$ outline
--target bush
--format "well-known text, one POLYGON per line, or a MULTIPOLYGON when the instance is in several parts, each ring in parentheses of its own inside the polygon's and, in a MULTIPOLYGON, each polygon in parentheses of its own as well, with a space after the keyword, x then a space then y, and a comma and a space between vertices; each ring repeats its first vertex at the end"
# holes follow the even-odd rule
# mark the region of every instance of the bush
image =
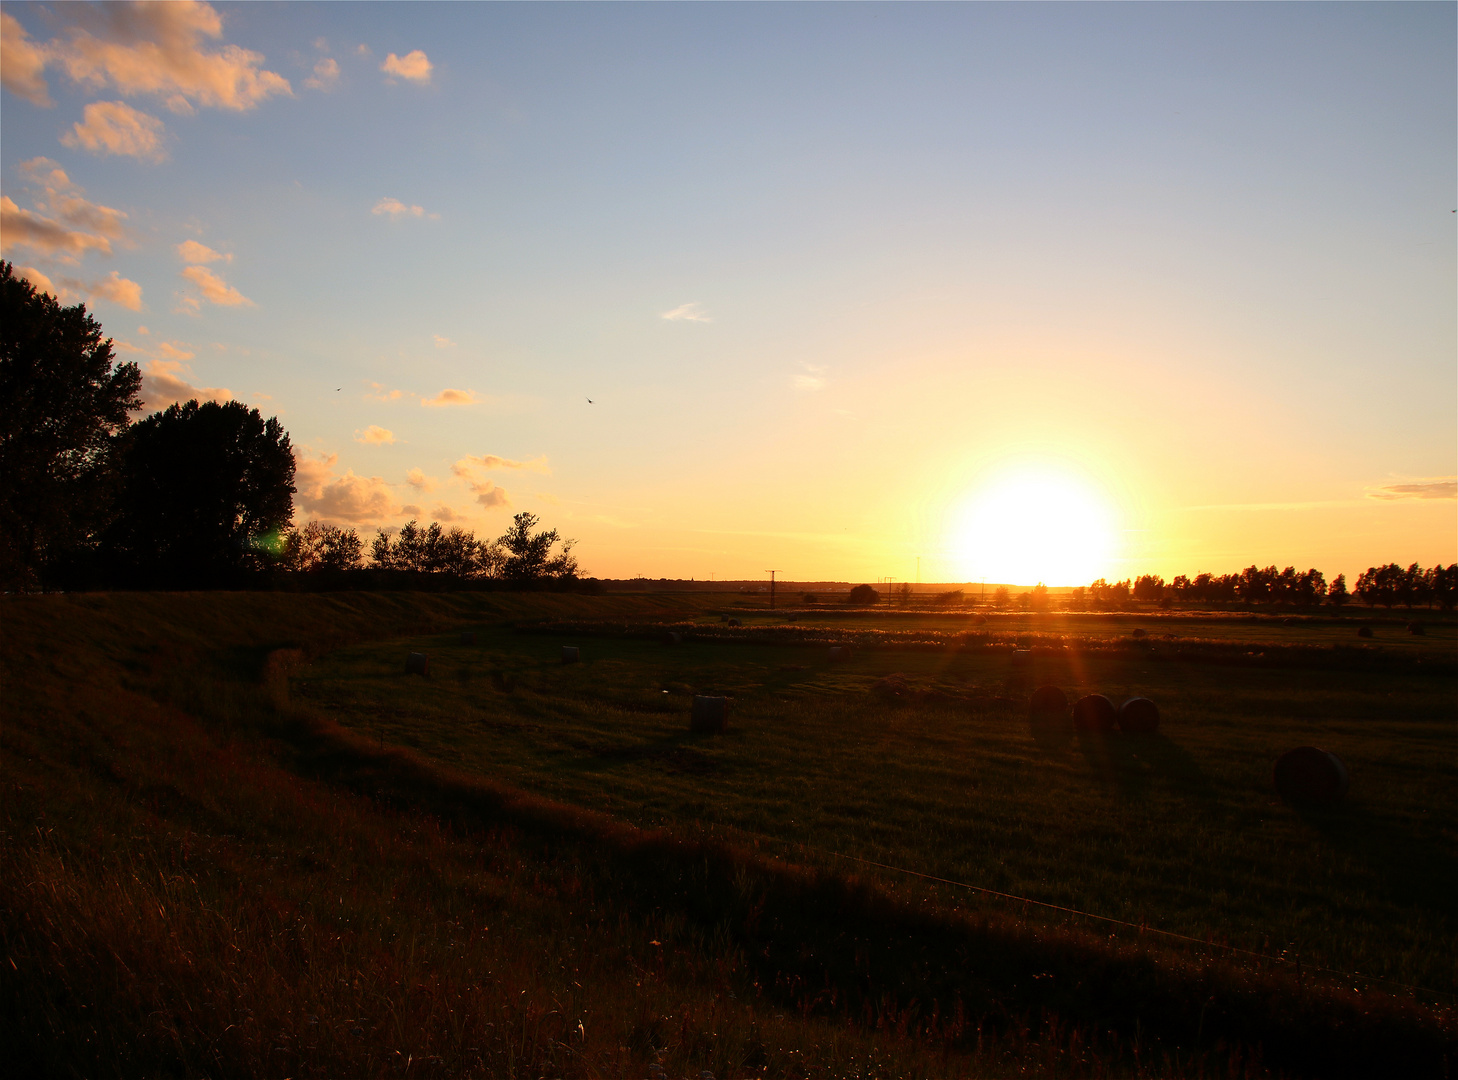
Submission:
POLYGON ((848 603, 852 605, 871 605, 879 602, 880 596, 876 589, 867 584, 862 584, 852 588, 848 597, 848 603))

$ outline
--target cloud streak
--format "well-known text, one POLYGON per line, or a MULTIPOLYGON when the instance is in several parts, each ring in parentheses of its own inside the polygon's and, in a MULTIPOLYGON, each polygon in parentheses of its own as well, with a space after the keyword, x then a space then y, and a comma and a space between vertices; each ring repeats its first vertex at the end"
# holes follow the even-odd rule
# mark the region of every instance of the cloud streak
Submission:
POLYGON ((421 405, 431 407, 439 407, 474 404, 478 400, 475 392, 471 390, 463 390, 448 388, 441 391, 435 398, 421 400, 421 405))
POLYGON ((679 306, 669 311, 661 313, 660 317, 665 320, 672 321, 713 322, 712 318, 704 311, 701 304, 697 302, 691 302, 679 306))
POLYGON ((181 276, 195 285, 207 301, 215 305, 228 307, 239 306, 255 306, 253 301, 246 297, 205 266, 197 265, 190 265, 181 270, 181 276))
POLYGON ((1442 500, 1458 498, 1458 480, 1446 479, 1434 481, 1389 485, 1367 492, 1369 498, 1385 501, 1406 500, 1442 500))
POLYGON ((372 214, 378 216, 387 216, 393 220, 399 220, 403 218, 427 218, 431 220, 439 220, 439 214, 427 213, 422 206, 406 204, 394 197, 386 197, 380 199, 371 210, 372 214))

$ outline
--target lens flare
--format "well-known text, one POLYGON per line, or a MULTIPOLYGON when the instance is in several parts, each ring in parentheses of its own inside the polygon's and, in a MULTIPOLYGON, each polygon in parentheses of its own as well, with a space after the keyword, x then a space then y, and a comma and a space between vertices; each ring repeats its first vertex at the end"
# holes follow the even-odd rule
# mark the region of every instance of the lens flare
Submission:
POLYGON ((1095 485, 1072 473, 1029 467, 1002 473, 968 498, 955 518, 951 545, 965 580, 981 580, 1029 586, 1039 583, 1055 586, 1085 584, 1110 572, 1115 554, 1116 534, 1114 513, 1095 485))

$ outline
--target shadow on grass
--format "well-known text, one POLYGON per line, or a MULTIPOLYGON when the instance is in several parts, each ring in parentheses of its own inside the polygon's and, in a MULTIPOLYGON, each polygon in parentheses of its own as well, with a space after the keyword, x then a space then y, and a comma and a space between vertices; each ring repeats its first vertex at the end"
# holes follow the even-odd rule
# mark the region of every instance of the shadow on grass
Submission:
POLYGON ((1078 732, 1076 740, 1080 753, 1096 775, 1117 786, 1126 797, 1136 800, 1146 799, 1157 786, 1187 800, 1208 804, 1216 802, 1216 795, 1210 781, 1193 756, 1172 740, 1160 733, 1135 734, 1112 732, 1105 734, 1078 732))

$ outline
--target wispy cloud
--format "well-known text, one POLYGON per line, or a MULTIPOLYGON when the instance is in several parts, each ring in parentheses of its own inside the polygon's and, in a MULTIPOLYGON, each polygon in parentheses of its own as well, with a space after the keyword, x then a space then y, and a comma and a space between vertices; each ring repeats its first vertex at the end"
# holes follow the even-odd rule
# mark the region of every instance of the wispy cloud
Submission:
POLYGON ((425 406, 441 406, 470 405, 477 401, 477 397, 474 391, 448 388, 441 391, 436 397, 428 399, 422 399, 421 404, 425 406))
POLYGON ((525 461, 509 459, 495 455, 468 456, 454 463, 453 470, 459 475, 463 475, 462 470, 480 469, 489 471, 502 470, 525 470, 543 473, 551 473, 547 459, 544 455, 525 461))
POLYGON ((181 276, 195 285, 207 301, 218 306, 255 306, 253 302, 204 265, 190 265, 181 270, 181 276))
POLYGON ((132 108, 121 101, 104 102, 86 104, 83 113, 83 121, 73 124, 72 130, 61 137, 62 144, 74 149, 79 148, 96 155, 128 156, 159 163, 167 157, 162 145, 166 126, 156 117, 132 108))
POLYGON ((399 389, 388 390, 381 384, 377 382, 372 382, 368 385, 373 392, 367 396, 373 400, 386 401, 400 400, 407 393, 399 389))
POLYGON ((306 88, 324 91, 332 90, 337 84, 340 74, 340 69, 337 61, 331 58, 322 58, 315 63, 312 76, 303 80, 306 88))
POLYGON ((802 365, 805 371, 794 376, 792 381, 794 388, 803 392, 813 392, 821 390, 828 384, 825 377, 826 367, 807 363, 802 365))
POLYGON ((422 206, 407 204, 393 197, 386 197, 379 200, 372 209, 371 213, 378 216, 387 216, 394 220, 399 220, 403 218, 427 218, 431 220, 439 220, 439 214, 426 212, 422 206))
POLYGON ((187 264, 205 264, 220 261, 232 262, 232 254, 224 254, 194 240, 190 239, 176 246, 176 250, 179 256, 187 264))
POLYGON ((1399 500, 1441 500, 1458 498, 1458 479, 1441 479, 1428 481, 1389 485, 1366 492, 1369 498, 1386 501, 1399 500))
POLYGON ((32 41, 23 26, 9 12, 0 12, 0 81, 6 90, 39 106, 48 107, 52 105, 44 75, 44 68, 50 59, 46 47, 32 41))
POLYGON ((433 334, 432 337, 437 348, 445 349, 453 347, 457 344, 447 337, 437 334, 433 334))
POLYGON ((691 302, 679 306, 669 311, 661 313, 660 318, 671 321, 711 322, 712 318, 704 311, 701 304, 697 302, 691 302))
POLYGON ((379 70, 391 76, 419 84, 424 84, 430 82, 433 66, 425 52, 417 49, 413 50, 402 57, 390 52, 379 70))
POLYGON ((406 482, 419 490, 427 493, 435 490, 439 482, 434 478, 427 475, 420 468, 411 468, 406 475, 406 482))
POLYGON ((396 440, 393 432, 377 425, 370 425, 363 429, 356 430, 354 434, 356 441, 370 445, 392 445, 396 440))

